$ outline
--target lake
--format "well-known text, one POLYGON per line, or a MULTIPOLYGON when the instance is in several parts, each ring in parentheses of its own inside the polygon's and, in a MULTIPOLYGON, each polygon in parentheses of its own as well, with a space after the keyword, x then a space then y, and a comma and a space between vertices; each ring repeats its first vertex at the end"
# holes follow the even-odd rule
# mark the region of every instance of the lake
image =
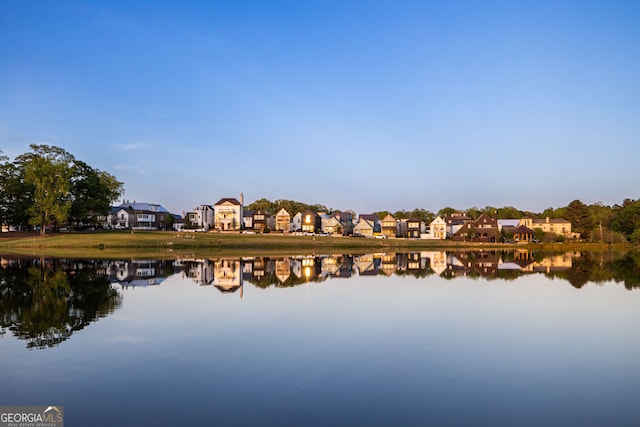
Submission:
POLYGON ((0 405, 63 405, 66 423, 73 426, 308 425, 640 425, 640 340, 634 328, 640 324, 640 255, 636 253, 537 253, 526 251, 460 251, 306 256, 152 260, 53 259, 0 257, 0 405))

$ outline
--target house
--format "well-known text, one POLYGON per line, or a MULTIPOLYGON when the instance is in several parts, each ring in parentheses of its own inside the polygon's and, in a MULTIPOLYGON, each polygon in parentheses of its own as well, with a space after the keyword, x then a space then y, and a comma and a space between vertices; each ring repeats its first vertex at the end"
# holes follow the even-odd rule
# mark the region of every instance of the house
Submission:
MULTIPOLYGON (((358 218, 359 222, 362 218, 363 219, 369 222, 373 225, 373 233, 377 235, 377 234, 381 234, 381 225, 377 215, 373 214, 360 214, 358 218)), ((355 228, 354 230, 354 235, 355 233, 355 228)))
POLYGON ((546 217, 545 219, 523 218, 520 220, 519 225, 523 225, 533 230, 540 229, 544 232, 560 235, 566 238, 575 238, 579 237, 578 233, 572 233, 572 226, 571 222, 564 219, 559 219, 546 217))
POLYGON ((494 242, 498 241, 499 234, 498 227, 497 218, 493 218, 484 213, 471 222, 467 222, 452 235, 452 239, 458 241, 489 242, 494 242))
POLYGON ((153 231, 170 229, 173 221, 173 215, 166 209, 160 205, 143 202, 123 202, 120 206, 112 207, 107 220, 108 222, 107 227, 119 229, 144 230, 153 231))
POLYGON ((444 240, 447 238, 447 223, 442 217, 438 216, 433 220, 432 220, 429 226, 429 232, 422 236, 420 236, 427 239, 444 240))
POLYGON ((374 223, 371 219, 366 219, 364 215, 360 215, 358 223, 354 226, 353 234, 356 236, 372 237, 376 231, 376 227, 374 223))
POLYGON ((354 226, 353 221, 353 212, 349 211, 337 211, 332 214, 333 218, 334 217, 338 220, 342 229, 342 235, 352 235, 354 226))
POLYGON ((321 217, 315 212, 311 210, 307 210, 301 214, 302 219, 301 230, 308 233, 315 233, 321 231, 321 217))
POLYGON ((240 195, 241 202, 234 198, 221 198, 214 206, 214 222, 216 230, 226 231, 239 230, 243 225, 243 194, 240 195))
POLYGON ((524 225, 520 225, 513 230, 514 241, 517 243, 527 243, 533 241, 534 231, 524 225))
POLYGON ((464 225, 473 221, 472 218, 468 217, 465 213, 461 212, 456 212, 444 218, 447 224, 446 232, 447 236, 452 236, 456 234, 464 225))
POLYGON ((260 232, 264 232, 267 228, 267 220, 268 216, 266 212, 262 209, 258 209, 253 212, 252 219, 253 226, 252 228, 256 231, 260 232))
POLYGON ((323 233, 334 234, 343 234, 343 227, 339 219, 334 216, 326 215, 323 217, 321 217, 321 228, 323 233))
POLYGON ((254 211, 252 210, 248 210, 244 209, 243 212, 242 217, 243 215, 242 222, 242 228, 246 230, 252 230, 253 228, 253 217, 254 211))
POLYGON ((291 231, 301 231, 302 229, 302 214, 303 213, 299 212, 292 218, 291 225, 291 231))
POLYGON ((382 234, 388 237, 396 237, 398 234, 398 222, 394 216, 388 213, 381 221, 381 230, 382 234))
POLYGON ((186 219, 187 229, 199 229, 207 231, 214 226, 214 210, 213 206, 209 205, 200 205, 191 211, 187 213, 185 217, 186 219))
POLYGON ((277 213, 275 219, 275 231, 281 231, 287 234, 291 229, 291 216, 286 209, 282 208, 277 213))
POLYGON ((406 220, 406 237, 411 238, 420 238, 421 233, 424 231, 424 223, 418 219, 412 218, 406 220))

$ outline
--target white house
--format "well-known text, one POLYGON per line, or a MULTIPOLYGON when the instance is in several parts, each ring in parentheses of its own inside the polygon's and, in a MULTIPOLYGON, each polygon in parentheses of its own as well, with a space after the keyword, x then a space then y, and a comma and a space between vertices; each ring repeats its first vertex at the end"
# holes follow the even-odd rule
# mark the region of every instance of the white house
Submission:
POLYGON ((210 205, 201 205, 186 214, 187 221, 191 229, 202 229, 206 231, 214 227, 214 212, 215 214, 214 208, 210 205))
POLYGON ((291 231, 301 231, 302 229, 302 214, 303 213, 299 212, 292 218, 291 223, 291 231))
POLYGON ((438 215, 430 224, 428 233, 421 235, 421 238, 428 239, 445 240, 447 236, 447 224, 445 220, 438 215))

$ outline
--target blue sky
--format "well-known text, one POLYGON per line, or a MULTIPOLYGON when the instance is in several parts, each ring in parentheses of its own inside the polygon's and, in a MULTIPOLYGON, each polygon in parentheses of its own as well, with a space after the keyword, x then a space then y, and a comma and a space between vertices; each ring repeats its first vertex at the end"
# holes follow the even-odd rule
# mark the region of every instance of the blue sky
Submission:
POLYGON ((285 198, 363 212, 420 208, 508 206, 534 211, 567 205, 572 199, 609 204, 640 197, 640 1, 588 1, 230 1, 198 2, 17 2, 0 0, 0 150, 11 157, 26 152, 30 143, 57 145, 96 168, 108 171, 125 183, 126 199, 160 203, 177 213, 244 192, 246 201, 285 198))

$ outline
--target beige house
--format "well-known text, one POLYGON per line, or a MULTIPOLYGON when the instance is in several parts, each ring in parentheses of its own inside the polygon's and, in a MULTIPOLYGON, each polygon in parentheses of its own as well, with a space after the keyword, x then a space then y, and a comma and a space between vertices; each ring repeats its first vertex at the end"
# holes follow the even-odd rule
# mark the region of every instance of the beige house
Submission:
POLYGON ((223 198, 214 205, 214 212, 215 228, 219 230, 225 231, 240 230, 243 224, 243 204, 234 198, 223 198))
POLYGON ((573 238, 577 237, 577 233, 572 233, 572 223, 564 219, 552 219, 547 217, 544 219, 522 218, 519 222, 519 226, 524 226, 532 230, 539 229, 546 233, 551 233, 560 235, 566 238, 573 238))
POLYGON ((369 237, 373 237, 374 231, 374 224, 370 221, 361 217, 359 221, 355 226, 353 231, 354 235, 359 236, 369 237))
POLYGON ((275 231, 281 231, 285 233, 289 232, 291 228, 291 216, 286 209, 282 208, 277 213, 275 219, 275 231))
POLYGON ((396 237, 398 233, 398 222, 395 217, 388 213, 381 221, 381 228, 382 234, 390 238, 396 237))

